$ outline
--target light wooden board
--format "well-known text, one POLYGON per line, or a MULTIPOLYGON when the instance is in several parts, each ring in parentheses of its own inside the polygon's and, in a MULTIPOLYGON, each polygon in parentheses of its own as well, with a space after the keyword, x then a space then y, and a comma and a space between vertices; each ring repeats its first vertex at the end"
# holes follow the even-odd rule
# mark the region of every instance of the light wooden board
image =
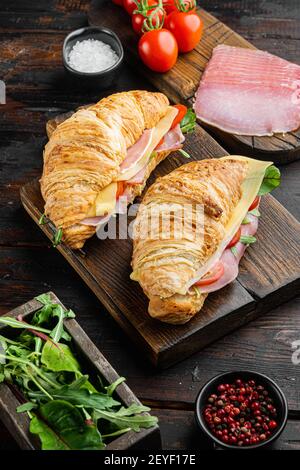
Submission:
MULTIPOLYGON (((218 292, 209 295, 201 312, 185 325, 177 326, 163 324, 149 317, 147 313, 148 301, 138 284, 129 279, 132 248, 131 240, 100 240, 95 236, 86 243, 83 251, 73 251, 63 245, 57 248, 83 279, 119 324, 153 364, 160 367, 166 367, 181 360, 202 348, 206 345, 277 305, 295 296, 300 284, 300 268, 299 264, 300 250, 300 225, 271 195, 263 198, 261 208, 262 214, 256 244, 248 249, 241 263, 239 279, 218 292)), ((184 147, 195 160, 226 155, 225 151, 198 125, 196 131, 188 136, 184 147)), ((21 197, 24 207, 37 224, 43 211, 44 204, 37 179, 21 188, 21 197)), ((149 179, 148 186, 159 176, 166 174, 188 161, 178 153, 174 153, 158 166, 149 179)), ((51 240, 54 230, 48 225, 39 226, 51 240)))
MULTIPOLYGON (((197 11, 204 22, 204 33, 202 39, 196 48, 189 53, 180 55, 176 64, 169 72, 162 74, 152 72, 142 64, 137 53, 137 37, 131 27, 129 16, 123 9, 113 4, 111 0, 93 0, 89 12, 89 21, 91 25, 107 27, 117 33, 121 40, 125 50, 125 56, 128 62, 141 73, 158 89, 163 92, 174 102, 192 104, 192 99, 198 87, 202 75, 215 47, 220 44, 256 49, 253 45, 209 13, 198 7, 197 11)), ((300 130, 283 135, 279 134, 272 137, 260 137, 238 136, 229 134, 209 126, 205 125, 209 132, 235 153, 243 154, 267 160, 271 159, 278 164, 284 164, 300 158, 300 130)))

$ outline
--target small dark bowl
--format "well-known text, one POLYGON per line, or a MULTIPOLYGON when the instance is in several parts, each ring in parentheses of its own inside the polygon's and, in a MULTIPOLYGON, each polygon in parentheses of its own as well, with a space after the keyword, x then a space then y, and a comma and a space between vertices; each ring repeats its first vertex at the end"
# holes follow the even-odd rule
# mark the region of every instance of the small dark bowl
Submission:
POLYGON ((288 414, 288 407, 286 399, 282 391, 274 381, 265 375, 251 371, 234 371, 232 372, 223 373, 214 377, 201 388, 196 400, 196 409, 195 411, 197 423, 203 433, 214 442, 216 446, 221 447, 226 449, 245 450, 259 449, 270 446, 279 436, 285 428, 288 414), (277 409, 277 418, 278 426, 276 430, 268 439, 257 444, 240 447, 236 445, 226 444, 213 435, 206 423, 203 416, 203 411, 204 407, 207 403, 208 398, 212 393, 216 393, 217 387, 222 383, 232 383, 239 378, 246 381, 253 379, 258 384, 264 386, 269 392, 269 394, 274 401, 274 405, 277 409))
POLYGON ((79 29, 72 32, 65 38, 63 46, 63 62, 65 69, 78 85, 80 82, 82 86, 86 85, 93 88, 104 89, 109 88, 113 83, 117 77, 124 59, 124 50, 121 42, 117 35, 112 31, 110 29, 97 27, 86 27, 79 29), (110 67, 102 71, 93 73, 77 71, 70 66, 68 61, 69 53, 77 41, 87 40, 85 39, 93 39, 100 40, 105 43, 110 45, 112 47, 119 57, 118 61, 110 67))

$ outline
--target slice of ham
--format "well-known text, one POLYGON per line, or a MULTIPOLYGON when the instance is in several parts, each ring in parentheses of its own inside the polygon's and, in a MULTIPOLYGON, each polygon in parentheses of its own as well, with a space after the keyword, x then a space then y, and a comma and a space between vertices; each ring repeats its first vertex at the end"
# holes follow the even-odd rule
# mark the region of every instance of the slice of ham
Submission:
MULTIPOLYGON (((224 274, 215 282, 209 285, 205 286, 197 286, 198 290, 202 293, 210 293, 218 290, 224 287, 232 282, 237 278, 239 271, 239 263, 247 247, 244 243, 238 242, 235 246, 235 253, 230 249, 225 249, 220 259, 224 267, 224 274)), ((241 226, 241 236, 253 236, 256 234, 258 226, 258 218, 248 213, 247 216, 249 223, 241 226)))
POLYGON ((92 226, 96 227, 107 223, 110 218, 112 214, 107 214, 109 215, 101 216, 90 217, 83 219, 80 223, 80 224, 85 225, 92 226))
POLYGON ((298 129, 300 125, 300 66, 287 61, 263 51, 220 45, 214 49, 212 57, 204 73, 197 92, 194 107, 197 117, 204 122, 232 134, 258 136, 270 136, 276 133, 284 133, 298 129))
POLYGON ((139 172, 130 179, 126 181, 127 184, 132 185, 142 184, 144 182, 148 164, 146 164, 139 172))
POLYGON ((152 129, 146 129, 143 133, 142 135, 134 145, 129 148, 128 148, 126 156, 124 160, 121 164, 120 167, 120 171, 122 172, 126 170, 131 167, 138 162, 138 161, 142 156, 151 139, 152 133, 152 129))
POLYGON ((164 137, 163 143, 156 147, 155 151, 159 152, 164 151, 168 151, 175 150, 181 148, 182 144, 185 140, 185 138, 181 130, 180 124, 178 124, 172 129, 170 129, 164 137))

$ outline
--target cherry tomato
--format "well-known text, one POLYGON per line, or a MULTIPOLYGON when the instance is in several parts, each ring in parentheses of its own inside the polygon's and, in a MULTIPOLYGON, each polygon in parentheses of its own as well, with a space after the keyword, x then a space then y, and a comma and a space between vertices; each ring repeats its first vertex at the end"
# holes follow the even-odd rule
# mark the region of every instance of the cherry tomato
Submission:
MULTIPOLYGON (((163 0, 163 7, 167 14, 169 14, 174 11, 178 11, 177 7, 176 6, 176 0, 163 0)), ((194 0, 186 0, 184 1, 184 5, 186 8, 190 8, 192 9, 188 11, 195 11, 196 8, 194 0)))
POLYGON ((156 72, 164 73, 171 69, 176 63, 178 55, 178 48, 176 40, 173 34, 169 31, 165 29, 160 29, 156 30, 154 29, 143 34, 139 41, 138 48, 140 57, 144 64, 152 70, 156 72))
POLYGON ((211 284, 219 280, 220 278, 224 273, 224 266, 222 262, 220 260, 215 267, 212 273, 208 276, 201 279, 194 284, 194 285, 199 286, 206 286, 211 284))
POLYGON ((253 202, 250 206, 248 210, 249 211, 253 210, 258 207, 258 206, 260 202, 260 198, 261 200, 260 196, 256 196, 256 197, 253 202))
POLYGON ((117 184, 117 188, 116 199, 117 199, 124 193, 125 187, 125 182, 123 181, 118 181, 117 184))
POLYGON ((123 0, 112 0, 114 4, 115 4, 119 6, 123 6, 123 0))
POLYGON ((172 106, 178 110, 178 112, 174 119, 170 129, 171 129, 175 128, 177 124, 179 124, 187 112, 187 107, 181 104, 177 104, 177 105, 172 106))
MULTIPOLYGON (((132 15, 132 27, 136 34, 140 35, 144 34, 143 33, 142 29, 145 18, 142 14, 138 13, 132 15)), ((156 26, 157 22, 162 23, 163 18, 164 14, 163 10, 159 10, 156 18, 156 14, 153 20, 153 25, 156 26)), ((148 0, 148 6, 156 6, 158 1, 154 0, 148 0)), ((148 17, 153 11, 154 10, 150 10, 146 13, 148 17)))
POLYGON ((137 6, 134 0, 122 0, 124 9, 125 9, 127 13, 132 17, 133 11, 137 9, 137 6))
POLYGON ((178 44, 179 52, 185 53, 190 51, 196 47, 200 40, 202 36, 203 30, 203 22, 201 18, 193 11, 189 12, 183 12, 175 11, 168 15, 165 21, 165 27, 171 31, 174 35, 178 44))
POLYGON ((229 243, 226 248, 230 248, 234 246, 239 242, 241 235, 241 227, 240 227, 232 239, 229 243))

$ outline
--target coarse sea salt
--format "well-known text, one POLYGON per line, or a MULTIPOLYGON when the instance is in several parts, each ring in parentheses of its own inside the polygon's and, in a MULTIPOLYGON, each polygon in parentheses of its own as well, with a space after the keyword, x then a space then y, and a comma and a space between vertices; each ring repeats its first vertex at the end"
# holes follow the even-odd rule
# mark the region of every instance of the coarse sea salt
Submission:
POLYGON ((116 52, 112 49, 110 45, 99 40, 91 39, 88 39, 76 42, 69 54, 68 61, 69 65, 75 70, 82 72, 91 73, 99 72, 109 68, 115 64, 118 61, 119 57, 116 52))

